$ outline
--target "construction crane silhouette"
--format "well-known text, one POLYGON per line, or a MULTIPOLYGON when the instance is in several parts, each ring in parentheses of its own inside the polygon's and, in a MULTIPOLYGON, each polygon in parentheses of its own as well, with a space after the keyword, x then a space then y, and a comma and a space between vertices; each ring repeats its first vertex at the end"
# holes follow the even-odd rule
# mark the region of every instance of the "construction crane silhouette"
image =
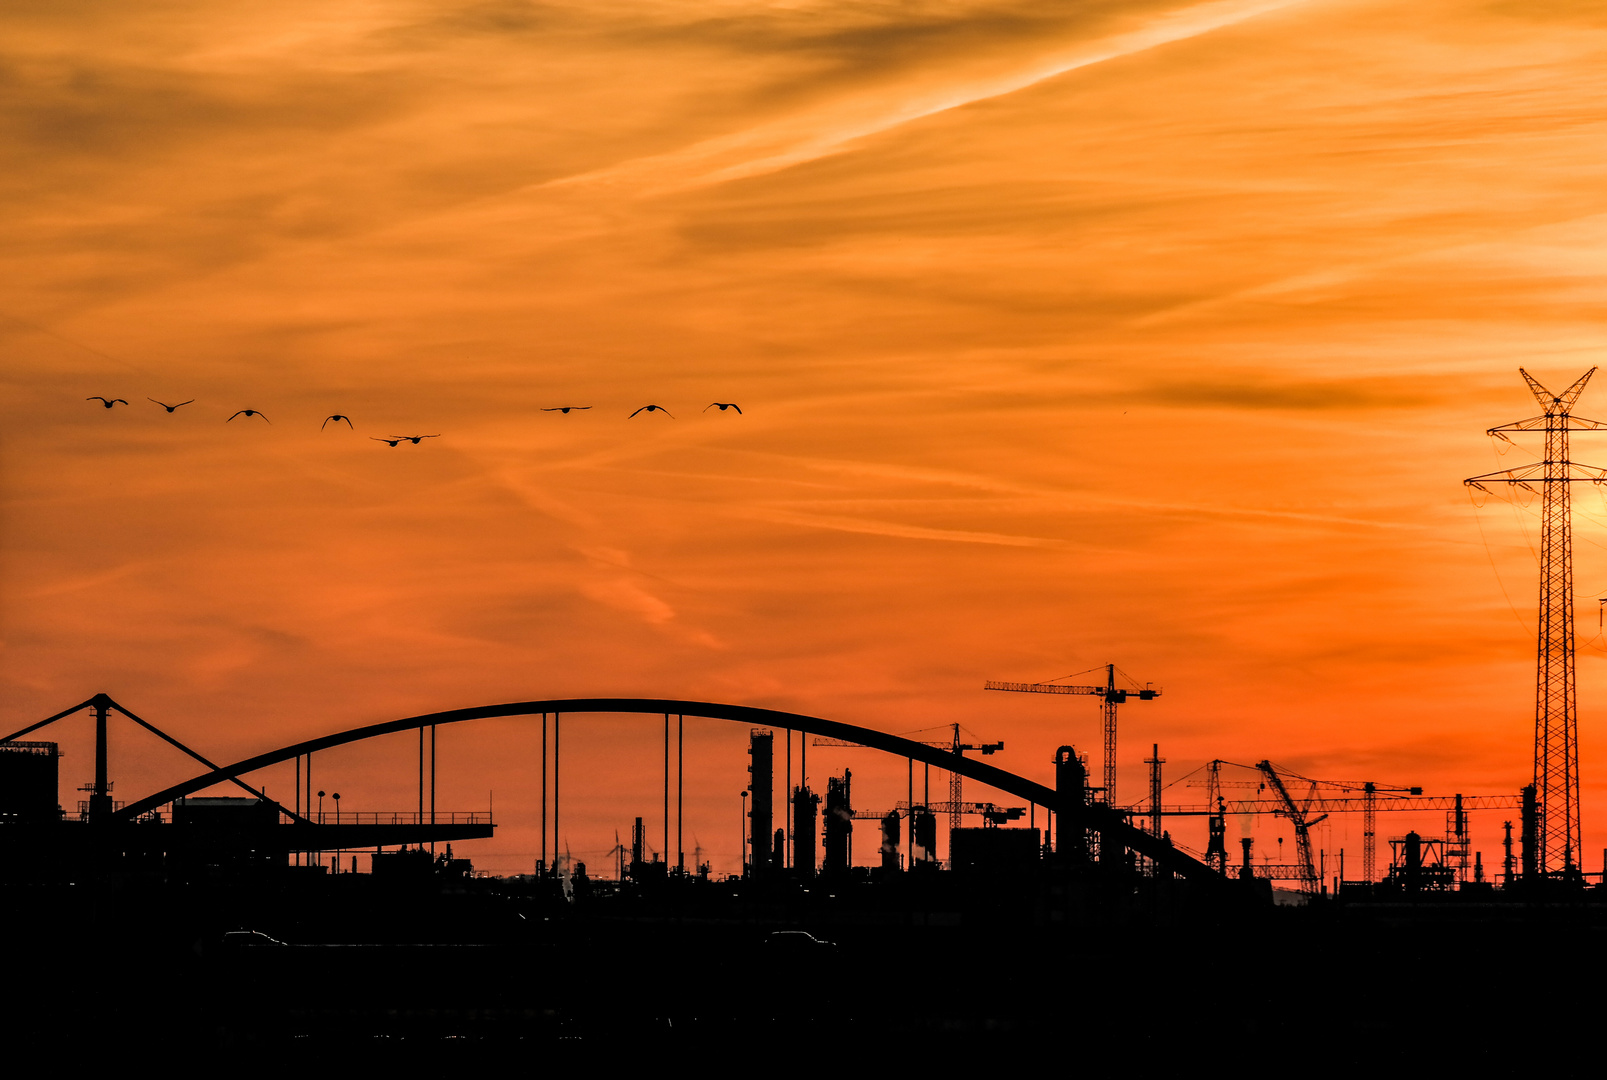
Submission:
POLYGON ((1307 897, 1315 897, 1322 890, 1309 835, 1310 827, 1327 818, 1328 814, 1324 813, 1314 818, 1308 817, 1311 804, 1317 792, 1317 784, 1313 781, 1305 802, 1297 805, 1275 767, 1266 759, 1256 765, 1282 804, 1281 815, 1290 821, 1295 833, 1301 890, 1307 897))
POLYGON ((1363 879, 1370 882, 1375 880, 1376 858, 1376 819, 1378 796, 1383 793, 1388 799, 1401 799, 1410 796, 1422 796, 1422 787, 1381 786, 1370 781, 1363 783, 1363 879))
POLYGON ((922 809, 937 813, 943 813, 982 816, 987 827, 996 827, 1025 816, 1027 812, 1025 807, 1006 807, 990 802, 966 802, 954 805, 936 802, 926 806, 910 806, 906 800, 898 800, 892 811, 855 810, 851 816, 855 819, 880 820, 892 814, 905 818, 913 809, 922 809))
POLYGON ((1116 687, 1116 676, 1119 670, 1111 663, 1105 666, 1107 677, 1105 685, 1072 685, 1055 681, 1040 683, 1022 683, 988 680, 983 689, 1016 692, 1085 695, 1099 696, 1102 700, 1103 730, 1104 740, 1103 787, 1107 804, 1115 805, 1117 722, 1117 707, 1133 696, 1146 701, 1161 696, 1161 691, 1148 684, 1139 689, 1136 681, 1122 671, 1123 679, 1133 684, 1133 689, 1116 687))
MULTIPOLYGON (((947 740, 911 740, 929 746, 947 749, 957 756, 963 756, 967 750, 980 751, 985 757, 1005 748, 1002 741, 991 743, 968 743, 961 741, 962 725, 955 723, 947 726, 951 731, 951 738, 947 740)), ((962 810, 962 778, 959 773, 951 770, 949 788, 950 797, 947 806, 951 829, 959 828, 961 814, 968 811, 962 810)), ((862 747, 860 743, 825 737, 817 737, 812 741, 815 746, 862 747)))
MULTIPOLYGON (((852 810, 851 817, 857 820, 875 820, 885 826, 887 818, 897 818, 908 822, 909 855, 906 867, 914 867, 918 862, 935 860, 935 848, 924 846, 932 841, 920 841, 917 817, 924 814, 929 820, 938 814, 949 814, 951 822, 963 815, 979 815, 983 820, 984 828, 996 828, 1026 816, 1026 807, 1008 807, 990 802, 981 802, 913 804, 905 800, 898 800, 893 809, 884 811, 852 810)), ((893 848, 883 847, 884 859, 891 850, 897 851, 898 838, 895 833, 891 839, 893 848)), ((890 841, 884 830, 883 835, 884 846, 890 841)))
MULTIPOLYGON (((1165 816, 1210 816, 1212 844, 1206 861, 1213 866, 1220 865, 1222 824, 1228 815, 1270 814, 1288 819, 1295 828, 1299 861, 1291 866, 1289 876, 1302 883, 1302 889, 1321 889, 1309 852, 1300 850, 1303 832, 1309 847, 1309 829, 1331 814, 1358 813, 1363 815, 1363 882, 1376 879, 1376 814, 1381 811, 1449 810, 1459 823, 1468 811, 1517 808, 1523 804, 1520 795, 1472 796, 1423 796, 1423 787, 1386 785, 1373 782, 1314 780, 1263 760, 1252 767, 1218 759, 1206 763, 1204 779, 1186 780, 1186 785, 1207 787, 1207 806, 1168 805, 1161 809, 1165 816), (1273 792, 1273 799, 1228 799, 1222 793, 1231 787, 1273 792), (1259 773, 1255 780, 1224 780, 1220 768, 1226 765, 1259 773), (1297 802, 1291 793, 1305 784, 1305 796, 1297 802)), ((1465 824, 1453 830, 1465 847, 1465 824)))

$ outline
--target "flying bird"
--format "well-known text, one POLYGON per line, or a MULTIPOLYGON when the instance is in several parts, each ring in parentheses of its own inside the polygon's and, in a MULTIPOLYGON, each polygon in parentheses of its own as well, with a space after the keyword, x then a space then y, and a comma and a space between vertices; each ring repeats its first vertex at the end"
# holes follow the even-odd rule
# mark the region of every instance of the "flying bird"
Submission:
POLYGON ((735 409, 738 414, 743 414, 741 409, 736 403, 727 403, 713 402, 702 411, 706 412, 711 408, 716 408, 723 412, 729 409, 735 409))
POLYGON ((232 422, 233 419, 243 415, 249 417, 255 416, 260 417, 266 422, 271 423, 266 416, 259 411, 252 409, 244 409, 238 411, 229 418, 226 422, 232 422))
POLYGON ((558 411, 565 414, 577 410, 587 410, 593 407, 588 406, 565 406, 561 407, 544 408, 540 411, 558 411))
POLYGON ((393 448, 397 446, 403 439, 399 438, 393 439, 374 437, 369 437, 374 441, 380 441, 386 443, 393 448))
POLYGON ((85 401, 96 400, 101 401, 106 409, 111 409, 116 403, 129 404, 125 399, 109 399, 99 396, 86 397, 85 401))
POLYGON ((349 417, 341 414, 332 414, 326 418, 322 425, 320 430, 323 430, 330 421, 342 421, 347 423, 349 428, 353 426, 349 417))
POLYGON ((650 404, 640 408, 631 414, 629 418, 633 418, 640 413, 645 412, 663 412, 668 416, 673 419, 673 414, 668 413, 668 410, 655 404, 650 404))
POLYGON ((190 399, 186 401, 171 405, 158 401, 155 399, 148 398, 146 399, 161 406, 170 414, 175 412, 178 408, 193 402, 196 399, 190 399))
POLYGON ((438 433, 433 435, 409 436, 393 437, 400 441, 408 441, 415 445, 419 445, 421 440, 427 438, 440 437, 438 433))

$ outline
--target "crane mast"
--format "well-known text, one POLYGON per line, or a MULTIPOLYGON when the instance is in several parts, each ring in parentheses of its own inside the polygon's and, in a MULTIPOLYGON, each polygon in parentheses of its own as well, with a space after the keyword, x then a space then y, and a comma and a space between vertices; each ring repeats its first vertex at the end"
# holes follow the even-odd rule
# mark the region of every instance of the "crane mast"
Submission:
MULTIPOLYGON (((951 730, 951 738, 947 741, 925 740, 912 740, 925 745, 948 750, 957 757, 963 757, 967 750, 980 751, 985 757, 1005 748, 1003 741, 988 743, 969 743, 962 741, 962 728, 959 723, 948 725, 951 730)), ((961 813, 972 811, 962 811, 959 807, 978 804, 963 804, 963 778, 959 772, 950 769, 948 810, 951 830, 961 826, 961 813)), ((850 741, 826 737, 817 737, 812 741, 816 746, 863 747, 850 741)))
POLYGON ((1208 816, 1211 820, 1207 863, 1225 862, 1225 818, 1231 814, 1272 814, 1288 818, 1295 827, 1297 846, 1306 845, 1296 866, 1302 886, 1320 888, 1313 861, 1309 859, 1309 829, 1331 814, 1359 812, 1363 815, 1363 881, 1375 880, 1376 814, 1381 810, 1393 811, 1450 810, 1458 817, 1456 835, 1465 839, 1465 811, 1473 809, 1511 808, 1520 805, 1519 796, 1474 796, 1424 797, 1422 788, 1363 782, 1314 780, 1278 768, 1265 760, 1252 767, 1261 776, 1257 782, 1222 780, 1221 766, 1235 764, 1218 759, 1205 763, 1206 777, 1188 784, 1208 789, 1205 806, 1176 805, 1162 808, 1164 814, 1174 816, 1208 816), (1275 798, 1228 800, 1222 793, 1226 787, 1270 787, 1275 798), (1310 785, 1305 797, 1297 806, 1288 790, 1288 781, 1298 781, 1310 785), (1348 793, 1361 791, 1359 799, 1348 793))
POLYGON ((1104 753, 1102 778, 1105 802, 1109 805, 1115 805, 1118 706, 1126 702, 1131 695, 1141 700, 1151 700, 1161 695, 1161 691, 1148 683, 1141 689, 1131 690, 1117 687, 1115 678, 1117 671, 1113 663, 1105 665, 1107 678, 1104 685, 1073 685, 1055 682, 1039 683, 1025 683, 988 680, 983 689, 1000 691, 1097 696, 1101 699, 1104 753))

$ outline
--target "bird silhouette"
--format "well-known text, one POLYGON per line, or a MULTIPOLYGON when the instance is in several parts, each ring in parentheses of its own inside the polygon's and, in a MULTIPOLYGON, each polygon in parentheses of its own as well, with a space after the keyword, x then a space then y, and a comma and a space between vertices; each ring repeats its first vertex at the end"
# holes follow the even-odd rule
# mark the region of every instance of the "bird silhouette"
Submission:
POLYGON ((166 403, 158 401, 155 399, 147 398, 151 401, 161 406, 170 414, 175 412, 178 408, 193 402, 196 399, 190 399, 184 402, 170 405, 166 403))
POLYGON ((86 397, 85 401, 97 400, 101 401, 106 409, 111 409, 116 403, 129 404, 125 399, 109 399, 99 396, 86 397))
POLYGON ((350 429, 352 425, 350 417, 340 414, 332 414, 326 418, 321 426, 322 431, 330 421, 342 421, 347 423, 350 429))
POLYGON ((403 439, 399 438, 393 439, 374 437, 369 437, 374 441, 381 441, 393 448, 397 446, 403 439))
POLYGON ((408 441, 415 445, 420 444, 421 440, 427 438, 440 437, 438 433, 433 435, 409 436, 393 437, 401 441, 408 441))
POLYGON ((266 416, 259 411, 252 409, 244 409, 238 411, 226 420, 231 423, 233 419, 243 415, 249 417, 255 416, 260 417, 266 422, 271 423, 266 416))
POLYGON ((651 404, 642 407, 631 414, 629 418, 633 418, 637 415, 643 412, 663 412, 668 416, 673 419, 673 414, 671 414, 664 408, 655 404, 651 404))
POLYGON ((711 408, 716 408, 723 412, 729 409, 734 409, 738 414, 742 414, 741 408, 734 403, 727 403, 713 402, 702 411, 706 412, 711 408))
POLYGON ((589 406, 567 406, 563 407, 544 408, 540 411, 558 411, 567 415, 570 411, 583 410, 587 410, 593 407, 589 406))

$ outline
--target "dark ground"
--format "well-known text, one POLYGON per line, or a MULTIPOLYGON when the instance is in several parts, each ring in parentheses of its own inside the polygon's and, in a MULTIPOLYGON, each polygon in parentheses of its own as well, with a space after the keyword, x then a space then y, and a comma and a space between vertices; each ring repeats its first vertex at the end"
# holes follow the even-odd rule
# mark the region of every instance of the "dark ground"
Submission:
POLYGON ((1000 1066, 1143 1075, 1161 1068, 1228 1067, 1329 1074, 1362 1068, 1543 1068, 1548 1075, 1581 1075, 1600 1011, 1607 908, 1583 899, 1530 904, 1431 902, 1277 908, 1135 889, 1098 900, 1066 881, 953 879, 759 888, 710 882, 661 883, 635 896, 585 894, 569 904, 553 882, 384 885, 363 874, 339 878, 177 886, 136 879, 0 888, 9 933, 7 995, 14 1037, 116 1065, 144 1059, 179 1066, 300 1060, 492 1065, 525 1061, 582 1064, 670 1054, 736 1067, 811 1073, 880 1060, 945 1067, 981 1055, 1000 1066), (242 945, 225 935, 246 928, 284 944, 242 945), (804 929, 828 945, 773 933, 804 929))

